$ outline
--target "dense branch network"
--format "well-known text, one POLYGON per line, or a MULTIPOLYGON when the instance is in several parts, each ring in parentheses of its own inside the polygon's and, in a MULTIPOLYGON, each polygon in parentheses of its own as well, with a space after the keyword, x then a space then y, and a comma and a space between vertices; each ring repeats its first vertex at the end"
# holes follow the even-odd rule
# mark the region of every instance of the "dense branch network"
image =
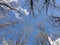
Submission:
POLYGON ((24 22, 22 21, 12 21, 14 22, 11 22, 7 23, 9 22, 2 24, 0 24, 0 27, 5 27, 17 24, 24 22))
POLYGON ((48 18, 49 21, 47 21, 55 27, 60 27, 60 17, 58 16, 56 16, 52 15, 48 17, 48 18))
POLYGON ((14 11, 20 12, 16 9, 11 7, 6 3, 4 2, 0 2, 0 9, 2 5, 3 7, 3 5, 7 7, 11 10, 16 10, 14 11))

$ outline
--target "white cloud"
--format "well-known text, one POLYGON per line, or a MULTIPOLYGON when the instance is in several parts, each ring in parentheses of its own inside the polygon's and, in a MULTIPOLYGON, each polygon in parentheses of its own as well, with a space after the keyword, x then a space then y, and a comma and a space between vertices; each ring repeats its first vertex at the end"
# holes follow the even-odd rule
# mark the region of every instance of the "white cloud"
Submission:
POLYGON ((29 15, 28 11, 25 9, 24 11, 27 16, 29 15))
POLYGON ((16 9, 21 11, 19 12, 26 13, 24 14, 28 16, 29 14, 30 13, 26 10, 28 9, 24 9, 20 7, 19 7, 16 9))
POLYGON ((51 37, 48 37, 49 41, 51 45, 60 45, 60 38, 56 39, 57 40, 52 41, 51 37))

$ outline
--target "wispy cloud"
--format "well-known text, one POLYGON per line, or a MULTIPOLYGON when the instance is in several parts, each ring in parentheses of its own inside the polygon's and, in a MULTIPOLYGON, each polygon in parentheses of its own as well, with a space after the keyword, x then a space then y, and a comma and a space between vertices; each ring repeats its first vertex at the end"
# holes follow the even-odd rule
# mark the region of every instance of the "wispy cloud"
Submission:
POLYGON ((27 15, 29 15, 29 11, 28 13, 27 9, 23 9, 22 7, 18 7, 17 10, 21 10, 19 11, 22 12, 23 14, 23 12, 27 15))
POLYGON ((17 10, 19 10, 19 14, 17 11, 15 14, 16 18, 18 19, 22 19, 24 17, 20 17, 20 13, 24 15, 28 16, 29 15, 29 11, 28 13, 27 9, 24 9, 20 7, 18 7, 17 10))
POLYGON ((22 17, 20 17, 20 16, 16 11, 15 16, 17 19, 22 19, 22 17))

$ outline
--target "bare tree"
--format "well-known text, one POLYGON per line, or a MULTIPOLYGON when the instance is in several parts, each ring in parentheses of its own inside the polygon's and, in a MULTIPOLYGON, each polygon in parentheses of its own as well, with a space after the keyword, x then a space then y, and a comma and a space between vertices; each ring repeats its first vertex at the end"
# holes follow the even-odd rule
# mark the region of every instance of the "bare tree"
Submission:
MULTIPOLYGON (((49 16, 49 11, 48 13, 49 9, 57 10, 56 11, 60 10, 60 6, 57 4, 56 0, 27 0, 25 4, 27 4, 28 7, 30 11, 31 12, 32 12, 33 17, 35 17, 34 14, 35 16, 35 11, 36 9, 39 13, 39 15, 43 14, 42 10, 43 11, 45 11, 47 16, 48 14, 49 16), (29 1, 29 5, 28 3, 29 1)), ((25 6, 24 4, 23 7, 25 6)), ((31 14, 32 13, 30 13, 30 14, 31 14)))
MULTIPOLYGON (((24 27, 22 29, 17 29, 18 31, 16 33, 14 33, 14 30, 12 30, 13 28, 10 27, 14 27, 15 25, 20 25, 20 24, 24 23, 24 20, 18 20, 16 21, 17 20, 10 22, 8 21, 9 19, 5 17, 7 15, 6 13, 8 13, 8 11, 12 11, 13 10, 13 13, 15 10, 16 14, 19 14, 19 15, 24 15, 24 13, 21 12, 24 12, 27 13, 28 16, 28 13, 26 12, 26 10, 20 9, 21 7, 18 9, 18 8, 13 8, 10 3, 8 3, 9 2, 9 0, 4 1, 4 0, 0 1, 0 11, 1 13, 0 13, 0 18, 3 19, 5 22, 0 24, 0 30, 4 30, 2 31, 3 32, 3 36, 2 35, 0 36, 2 38, 3 37, 3 38, 9 35, 9 34, 14 34, 14 36, 11 37, 9 40, 9 41, 5 41, 5 39, 2 40, 5 41, 4 44, 6 43, 6 45, 13 45, 14 44, 14 45, 24 45, 27 41, 28 40, 28 37, 29 35, 32 31, 31 30, 33 29, 31 28, 30 24, 29 26, 27 26, 25 28, 24 27), (4 31, 7 31, 7 30, 4 29, 8 29, 9 30, 8 28, 10 28, 11 29, 11 31, 8 31, 8 34, 4 34, 4 31), (13 41, 16 39, 15 37, 18 37, 16 42, 13 41), (24 39, 22 39, 23 37, 24 36, 24 39), (24 34, 26 34, 25 37, 24 34), (23 11, 20 10, 23 10, 23 11), (2 18, 2 17, 4 17, 2 18), (6 20, 5 19, 6 18, 6 20), (6 21, 7 20, 7 21, 6 21), (29 28, 29 29, 28 29, 29 28), (27 34, 26 34, 27 33, 27 34)), ((22 6, 22 8, 24 7, 27 6, 28 11, 31 11, 29 12, 35 18, 35 9, 39 12, 39 15, 42 15, 42 11, 45 11, 46 15, 48 15, 49 8, 55 9, 54 10, 57 10, 60 9, 60 7, 56 4, 56 0, 25 0, 24 5, 22 6)), ((43 27, 44 25, 41 23, 41 24, 38 24, 37 28, 41 31, 37 35, 35 39, 35 41, 36 41, 37 45, 43 44, 42 45, 46 45, 47 41, 49 43, 49 45, 51 45, 48 39, 48 35, 46 34, 46 32, 45 32, 45 28, 43 27)), ((57 16, 51 16, 49 18, 52 21, 50 23, 53 24, 54 26, 56 26, 56 27, 60 27, 60 17, 57 17, 57 16), (56 25, 56 24, 58 24, 56 25)), ((20 18, 18 17, 18 18, 20 18)), ((8 15, 9 16, 9 15, 8 15)))
MULTIPOLYGON (((8 13, 8 11, 13 10, 13 11, 16 11, 20 15, 22 13, 20 11, 23 10, 22 8, 19 12, 19 9, 11 7, 11 4, 8 3, 3 1, 0 1, 0 9, 1 11, 0 12, 2 12, 0 13, 0 20, 3 20, 4 21, 4 23, 0 23, 0 31, 2 32, 0 33, 1 34, 0 37, 2 40, 0 40, 2 42, 2 45, 25 45, 27 42, 28 41, 28 38, 31 32, 32 32, 33 30, 32 30, 32 26, 31 25, 25 25, 20 29, 20 27, 19 26, 21 26, 22 23, 24 24, 26 22, 22 19, 22 20, 17 20, 15 19, 13 21, 11 21, 8 19, 8 16, 11 16, 9 15, 6 17, 5 12, 7 12, 8 13), (9 37, 8 41, 6 40, 6 37, 8 37, 9 35, 11 35, 11 37, 9 37), (19 28, 17 28, 17 31, 15 29, 16 24, 19 28), (5 16, 2 18, 2 15, 5 16), (4 33, 5 31, 6 33, 4 33), (1 13, 3 13, 1 14, 1 13), (9 28, 11 28, 9 29, 9 28), (6 30, 6 29, 8 29, 6 30), (5 12, 4 12, 5 11, 5 12), (19 26, 18 26, 19 25, 19 26), (16 31, 16 32, 15 31, 16 31), (16 41, 15 41, 16 40, 16 41)), ((24 10, 25 12, 26 10, 24 10)))
POLYGON ((47 34, 45 29, 43 23, 39 23, 37 27, 39 30, 39 31, 36 35, 35 40, 34 40, 36 45, 47 45, 48 42, 48 45, 51 45, 48 38, 48 34, 47 34))
POLYGON ((60 17, 58 16, 50 15, 48 18, 48 20, 49 24, 50 24, 55 27, 60 27, 60 17))

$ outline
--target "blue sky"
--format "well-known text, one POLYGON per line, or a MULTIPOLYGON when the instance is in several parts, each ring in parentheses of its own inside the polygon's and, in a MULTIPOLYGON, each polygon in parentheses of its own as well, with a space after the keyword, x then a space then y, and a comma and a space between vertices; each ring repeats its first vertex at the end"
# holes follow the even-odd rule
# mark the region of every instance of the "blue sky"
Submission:
MULTIPOLYGON (((26 45, 34 45, 34 39, 37 33, 39 32, 39 29, 37 28, 37 24, 41 22, 42 23, 43 21, 46 30, 45 31, 47 32, 47 34, 49 34, 50 37, 53 33, 57 32, 57 35, 59 35, 60 32, 57 31, 57 30, 60 30, 60 28, 55 28, 55 27, 51 26, 51 24, 49 24, 49 22, 47 21, 48 18, 47 17, 45 10, 43 9, 41 15, 36 8, 34 8, 35 15, 36 19, 30 13, 28 9, 29 7, 27 5, 25 7, 23 7, 23 9, 27 9, 28 12, 29 14, 28 16, 23 14, 23 15, 20 16, 23 17, 22 19, 19 19, 15 17, 15 14, 14 14, 16 12, 10 11, 7 13, 7 16, 1 19, 0 19, 0 25, 1 23, 5 23, 5 22, 12 22, 12 21, 24 21, 21 24, 16 24, 16 25, 10 26, 2 29, 0 28, 1 31, 0 31, 0 36, 6 34, 11 30, 12 31, 13 30, 13 32, 10 33, 8 36, 5 37, 5 40, 7 40, 8 41, 12 37, 14 36, 15 33, 17 33, 18 29, 20 29, 21 28, 22 30, 25 30, 23 29, 24 26, 27 26, 27 27, 31 25, 33 25, 31 26, 33 31, 31 32, 31 34, 29 35, 29 37, 28 37, 28 43, 26 45), (6 30, 8 30, 6 31, 6 30)), ((54 9, 54 10, 52 8, 49 8, 48 13, 49 14, 48 16, 50 16, 50 15, 60 16, 60 11, 59 10, 56 10, 54 9)), ((18 0, 18 8, 19 6, 22 7, 24 5, 25 2, 24 2, 25 0, 18 0)), ((56 37, 55 39, 54 36, 52 36, 52 39, 55 40, 60 37, 56 37), (54 38, 54 39, 53 38, 54 38)), ((60 3, 60 0, 56 1, 58 5, 60 3)), ((17 36, 13 40, 16 40, 18 38, 17 36)), ((26 29, 30 31, 30 29, 26 29)), ((36 5, 38 7, 39 5, 36 5)), ((35 4, 36 4, 36 3, 35 4)), ((38 3, 39 4, 39 3, 38 3)), ((27 33, 26 34, 27 34, 27 33)), ((23 37, 24 38, 24 37, 23 37)))

